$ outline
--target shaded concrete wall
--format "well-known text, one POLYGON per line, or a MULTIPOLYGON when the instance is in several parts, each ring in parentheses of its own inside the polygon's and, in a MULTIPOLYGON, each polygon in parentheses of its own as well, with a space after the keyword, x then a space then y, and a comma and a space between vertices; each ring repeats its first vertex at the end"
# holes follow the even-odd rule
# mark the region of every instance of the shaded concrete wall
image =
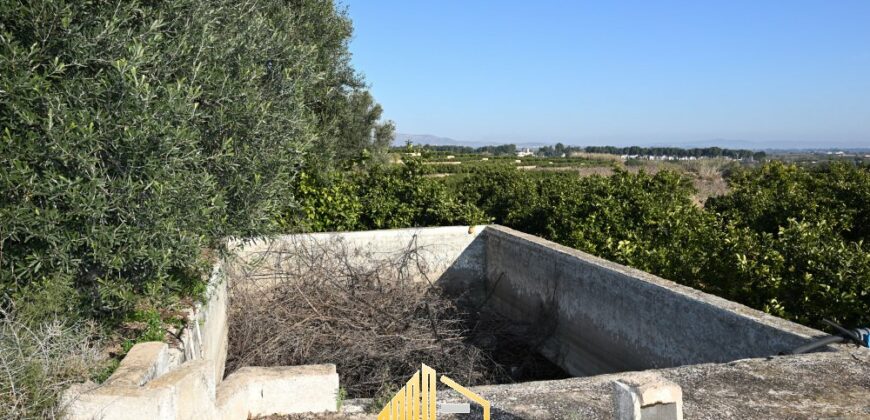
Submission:
POLYGON ((703 363, 732 361, 738 359, 770 356, 806 343, 809 338, 823 333, 678 284, 529 235, 500 226, 488 226, 485 230, 488 302, 500 312, 517 320, 532 321, 549 334, 542 351, 545 355, 574 375, 586 375, 703 363))

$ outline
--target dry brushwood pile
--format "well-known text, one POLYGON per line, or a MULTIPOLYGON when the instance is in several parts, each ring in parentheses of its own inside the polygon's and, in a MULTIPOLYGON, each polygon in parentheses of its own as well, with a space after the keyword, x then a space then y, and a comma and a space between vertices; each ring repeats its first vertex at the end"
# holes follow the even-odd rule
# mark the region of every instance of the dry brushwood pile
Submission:
POLYGON ((494 316, 481 317, 477 311, 461 308, 426 277, 428 270, 420 249, 411 243, 406 250, 386 258, 375 258, 352 251, 341 241, 296 240, 292 245, 270 251, 258 269, 233 274, 230 308, 230 344, 226 374, 242 367, 334 363, 349 397, 372 397, 397 388, 424 363, 466 385, 513 382, 528 372, 541 372, 542 359, 526 344, 518 325, 494 316))

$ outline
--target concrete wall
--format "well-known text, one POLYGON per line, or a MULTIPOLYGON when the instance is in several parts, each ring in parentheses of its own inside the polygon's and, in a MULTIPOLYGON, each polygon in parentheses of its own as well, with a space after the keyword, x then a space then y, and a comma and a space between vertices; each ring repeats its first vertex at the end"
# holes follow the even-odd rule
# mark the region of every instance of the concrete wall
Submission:
MULTIPOLYGON (((375 266, 389 260, 393 260, 409 250, 415 250, 416 255, 403 269, 407 270, 407 275, 416 280, 437 282, 448 290, 470 294, 480 293, 486 273, 486 252, 483 239, 480 235, 486 226, 480 225, 350 232, 286 235, 252 240, 231 242, 230 247, 237 258, 233 263, 231 278, 257 278, 257 289, 267 288, 277 272, 297 272, 304 269, 303 265, 314 255, 328 259, 330 254, 343 253, 350 256, 350 264, 357 266, 375 266)), ((239 291, 238 286, 246 287, 235 282, 232 286, 234 293, 239 291)))
POLYGON ((337 252, 346 252, 355 264, 368 265, 392 259, 410 249, 417 251, 413 263, 403 268, 416 281, 437 281, 458 291, 481 290, 485 273, 485 249, 480 234, 485 226, 453 227, 284 236, 228 242, 234 254, 215 265, 209 282, 207 302, 190 309, 186 327, 177 333, 181 339, 169 345, 157 342, 141 343, 134 346, 111 377, 101 385, 90 383, 76 385, 68 389, 63 398, 66 417, 70 419, 239 419, 276 414, 335 411, 339 380, 334 365, 319 365, 284 367, 245 367, 223 379, 227 356, 229 288, 233 279, 241 274, 262 273, 262 282, 267 282, 276 270, 294 270, 304 257, 296 258, 301 252, 329 258, 337 252))
POLYGON ((198 303, 188 316, 187 327, 180 334, 181 339, 180 350, 183 354, 176 364, 192 360, 211 360, 213 365, 213 382, 218 385, 222 380, 227 355, 228 335, 228 325, 227 312, 228 308, 227 281, 223 262, 218 262, 213 268, 208 287, 206 304, 198 303))
POLYGON ((586 375, 703 363, 732 361, 738 359, 771 356, 806 343, 809 338, 823 333, 678 284, 529 235, 499 226, 490 226, 485 229, 488 301, 500 312, 519 320, 535 322, 551 334, 544 347, 544 355, 574 375, 586 375))
POLYGON ((477 304, 484 301, 498 312, 523 322, 531 322, 548 337, 542 350, 545 355, 575 376, 725 361, 774 355, 794 348, 823 333, 678 284, 529 235, 502 226, 488 225, 300 235, 289 235, 234 245, 239 261, 234 265, 250 272, 263 271, 262 282, 267 283, 275 270, 294 271, 298 262, 293 255, 309 252, 325 254, 338 250, 354 256, 353 264, 376 264, 412 248, 418 249, 425 273, 420 273, 414 265, 407 267, 418 280, 436 281, 447 289, 462 293, 477 304))
POLYGON ((143 343, 135 345, 116 371, 103 385, 83 384, 70 388, 63 398, 68 418, 181 419, 207 418, 238 419, 254 416, 335 410, 338 380, 334 365, 241 369, 222 380, 226 358, 229 294, 240 291, 230 287, 237 274, 267 284, 276 271, 298 270, 305 259, 300 252, 331 259, 335 250, 351 256, 352 264, 380 264, 412 249, 417 250, 413 262, 399 268, 418 281, 432 281, 522 322, 532 322, 545 337, 541 352, 570 373, 578 376, 770 356, 801 345, 822 333, 645 273, 500 226, 449 227, 287 236, 229 243, 235 256, 216 265, 210 281, 208 302, 191 310, 187 327, 180 334, 180 343, 143 343))
POLYGON ((209 282, 206 302, 198 304, 188 314, 186 327, 177 334, 181 339, 169 345, 159 342, 138 343, 130 350, 111 377, 102 384, 87 383, 72 386, 63 395, 61 404, 66 419, 163 419, 168 420, 191 419, 215 419, 240 420, 258 416, 312 412, 335 411, 339 380, 334 365, 320 365, 279 368, 245 368, 223 380, 228 340, 228 298, 227 279, 224 263, 220 262, 214 266, 209 282))

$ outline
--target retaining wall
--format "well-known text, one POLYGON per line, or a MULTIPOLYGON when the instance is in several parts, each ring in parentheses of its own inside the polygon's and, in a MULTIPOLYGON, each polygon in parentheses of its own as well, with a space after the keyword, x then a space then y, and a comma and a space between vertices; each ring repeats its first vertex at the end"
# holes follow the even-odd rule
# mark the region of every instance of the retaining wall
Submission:
POLYGON ((285 236, 263 239, 230 242, 231 256, 216 265, 210 279, 208 303, 192 308, 187 326, 176 343, 142 343, 134 346, 113 375, 103 385, 83 384, 70 388, 63 398, 68 419, 188 419, 199 418, 242 419, 254 416, 335 410, 339 381, 334 365, 243 368, 223 379, 227 347, 228 285, 235 294, 246 289, 233 287, 233 279, 242 275, 268 287, 276 272, 299 270, 310 255, 329 257, 331 252, 342 252, 356 264, 378 264, 414 249, 414 258, 397 268, 416 280, 438 282, 446 288, 522 322, 533 322, 546 336, 541 352, 574 376, 580 376, 770 356, 799 346, 822 333, 720 298, 511 229, 490 225, 285 236))
POLYGON ((485 231, 487 270, 487 287, 491 296, 489 302, 500 312, 520 320, 534 320, 552 333, 542 353, 570 373, 578 376, 716 362, 775 355, 807 343, 809 338, 825 335, 819 331, 772 316, 715 296, 530 235, 500 226, 489 226, 485 231))
POLYGON ((137 344, 130 351, 110 378, 100 385, 89 383, 72 386, 63 396, 64 415, 70 419, 244 419, 254 416, 336 411, 339 384, 334 364, 284 367, 245 367, 224 378, 228 338, 228 289, 238 275, 264 272, 260 283, 268 283, 276 271, 297 269, 303 258, 293 258, 299 252, 318 254, 346 251, 354 264, 367 264, 390 259, 410 249, 416 250, 413 263, 404 268, 409 276, 419 281, 439 281, 461 291, 471 287, 481 288, 485 274, 485 247, 479 237, 485 226, 452 227, 284 236, 229 241, 228 246, 232 253, 223 261, 215 265, 209 283, 207 302, 190 309, 186 328, 176 332, 180 339, 170 344, 155 342, 137 344))

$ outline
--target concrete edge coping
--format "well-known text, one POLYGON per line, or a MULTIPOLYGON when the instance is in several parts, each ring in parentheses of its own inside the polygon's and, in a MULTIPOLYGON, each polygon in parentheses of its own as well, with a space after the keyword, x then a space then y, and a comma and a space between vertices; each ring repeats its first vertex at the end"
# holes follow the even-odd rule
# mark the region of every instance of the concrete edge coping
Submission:
POLYGON ((245 367, 228 376, 223 382, 216 384, 212 374, 214 362, 208 359, 190 360, 171 370, 167 370, 167 344, 159 342, 136 343, 111 378, 101 385, 91 383, 79 384, 69 387, 62 397, 62 406, 66 408, 66 418, 78 419, 91 418, 113 418, 128 411, 133 418, 158 418, 191 419, 199 418, 244 419, 254 416, 283 415, 314 412, 337 412, 337 398, 339 390, 339 380, 335 364, 267 367, 245 367))
MULTIPOLYGON (((486 225, 484 232, 504 240, 519 240, 529 242, 535 247, 545 248, 573 258, 578 258, 598 268, 618 273, 657 287, 663 288, 687 298, 700 303, 713 306, 764 325, 776 328, 806 339, 811 339, 829 335, 818 330, 768 314, 741 304, 665 279, 646 272, 623 265, 532 235, 528 234, 500 225, 486 225)), ((835 345, 832 350, 841 351, 835 345)))
POLYGON ((299 413, 336 412, 338 408, 339 378, 334 364, 264 367, 244 367, 232 373, 218 386, 215 401, 215 406, 225 419, 243 419, 252 416, 267 416, 275 414, 285 415, 299 413))
POLYGON ((105 382, 103 386, 141 387, 153 379, 159 377, 169 370, 169 349, 167 344, 163 342, 144 342, 134 345, 120 362, 118 367, 115 371, 105 382))
POLYGON ((262 246, 271 243, 284 241, 300 236, 309 237, 316 240, 330 239, 336 236, 340 236, 345 239, 351 240, 356 239, 363 239, 375 234, 379 235, 379 238, 387 237, 391 237, 395 238, 418 234, 422 232, 432 233, 455 234, 463 233, 475 236, 480 234, 488 227, 493 225, 471 225, 411 228, 380 230, 333 232, 301 233, 270 236, 264 236, 252 238, 240 238, 232 237, 226 239, 227 248, 233 251, 244 250, 244 248, 262 246))
POLYGON ((612 400, 615 420, 641 420, 645 418, 651 418, 663 420, 683 420, 683 412, 682 390, 680 386, 654 373, 639 373, 618 379, 612 382, 613 388, 612 400))

